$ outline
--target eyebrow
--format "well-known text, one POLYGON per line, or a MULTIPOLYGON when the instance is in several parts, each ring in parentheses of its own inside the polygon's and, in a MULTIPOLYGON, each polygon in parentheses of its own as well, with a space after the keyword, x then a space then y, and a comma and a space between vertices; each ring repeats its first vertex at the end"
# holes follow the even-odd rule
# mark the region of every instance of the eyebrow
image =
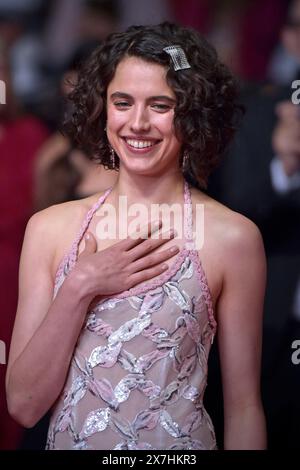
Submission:
MULTIPOLYGON (((156 96, 152 96, 147 99, 147 101, 163 101, 161 100, 167 101, 172 104, 174 104, 176 103, 175 99, 172 98, 166 95, 158 95, 156 96)), ((112 99, 117 98, 122 98, 129 99, 133 100, 133 97, 130 95, 126 93, 122 92, 116 92, 111 95, 111 97, 112 99)))

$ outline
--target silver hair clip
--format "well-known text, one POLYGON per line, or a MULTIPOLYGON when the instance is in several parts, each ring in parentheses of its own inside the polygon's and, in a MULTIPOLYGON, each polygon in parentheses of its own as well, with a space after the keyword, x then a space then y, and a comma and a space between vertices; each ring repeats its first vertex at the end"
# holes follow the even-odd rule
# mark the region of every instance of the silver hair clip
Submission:
POLYGON ((191 67, 186 57, 186 55, 184 51, 181 46, 177 45, 174 45, 163 48, 163 50, 168 54, 169 54, 172 60, 174 66, 174 70, 177 71, 179 70, 191 68, 191 67))

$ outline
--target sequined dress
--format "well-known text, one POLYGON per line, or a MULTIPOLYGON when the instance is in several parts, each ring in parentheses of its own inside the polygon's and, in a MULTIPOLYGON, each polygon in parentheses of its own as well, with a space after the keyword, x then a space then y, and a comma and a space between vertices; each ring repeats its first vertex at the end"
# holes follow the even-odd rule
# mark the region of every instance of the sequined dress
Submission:
MULTIPOLYGON (((216 327, 210 293, 198 253, 192 241, 192 207, 190 189, 185 182, 184 191, 185 244, 167 271, 157 278, 110 298, 103 299, 90 307, 76 345, 63 391, 54 406, 48 432, 47 449, 85 449, 126 450, 147 449, 209 450, 216 449, 215 433, 211 420, 203 405, 203 398, 207 382, 207 362, 216 327)), ((54 292, 55 296, 67 275, 76 263, 79 243, 87 229, 93 216, 109 193, 110 188, 97 202, 88 213, 70 251, 63 260, 57 272, 54 292)))

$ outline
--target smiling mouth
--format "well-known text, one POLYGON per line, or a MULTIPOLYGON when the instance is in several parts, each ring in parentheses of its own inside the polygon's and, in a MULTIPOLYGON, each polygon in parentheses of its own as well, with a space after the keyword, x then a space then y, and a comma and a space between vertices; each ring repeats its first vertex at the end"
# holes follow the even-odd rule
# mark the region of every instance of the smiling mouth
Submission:
POLYGON ((160 140, 151 140, 143 139, 145 140, 139 139, 134 139, 123 137, 122 138, 129 147, 135 150, 146 149, 150 149, 162 141, 160 140))

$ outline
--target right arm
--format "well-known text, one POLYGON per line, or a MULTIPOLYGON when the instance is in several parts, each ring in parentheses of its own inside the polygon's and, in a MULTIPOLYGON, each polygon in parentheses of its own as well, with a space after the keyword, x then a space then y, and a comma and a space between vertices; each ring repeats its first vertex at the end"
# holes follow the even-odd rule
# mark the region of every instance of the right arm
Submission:
POLYGON ((73 351, 76 342, 90 301, 88 297, 81 296, 79 292, 74 291, 74 282, 67 278, 57 295, 56 299, 52 303, 53 289, 53 281, 51 273, 51 264, 54 251, 47 225, 43 219, 43 214, 39 213, 33 216, 28 224, 24 240, 20 264, 19 285, 19 298, 16 319, 12 339, 6 379, 7 398, 9 413, 25 427, 31 427, 39 420, 52 405, 62 389, 73 351))
POLYGON ((13 418, 25 427, 32 427, 51 407, 59 395, 64 385, 72 355, 90 303, 97 295, 105 295, 114 293, 117 285, 120 292, 162 273, 166 268, 161 263, 175 255, 170 249, 152 253, 155 248, 165 243, 167 239, 133 240, 129 238, 121 241, 103 251, 96 253, 97 247, 95 238, 91 235, 77 263, 60 288, 54 301, 52 301, 53 292, 52 265, 55 252, 57 233, 53 233, 54 220, 45 216, 44 212, 33 215, 28 225, 25 236, 20 264, 19 295, 18 307, 11 345, 6 381, 8 408, 13 418))

